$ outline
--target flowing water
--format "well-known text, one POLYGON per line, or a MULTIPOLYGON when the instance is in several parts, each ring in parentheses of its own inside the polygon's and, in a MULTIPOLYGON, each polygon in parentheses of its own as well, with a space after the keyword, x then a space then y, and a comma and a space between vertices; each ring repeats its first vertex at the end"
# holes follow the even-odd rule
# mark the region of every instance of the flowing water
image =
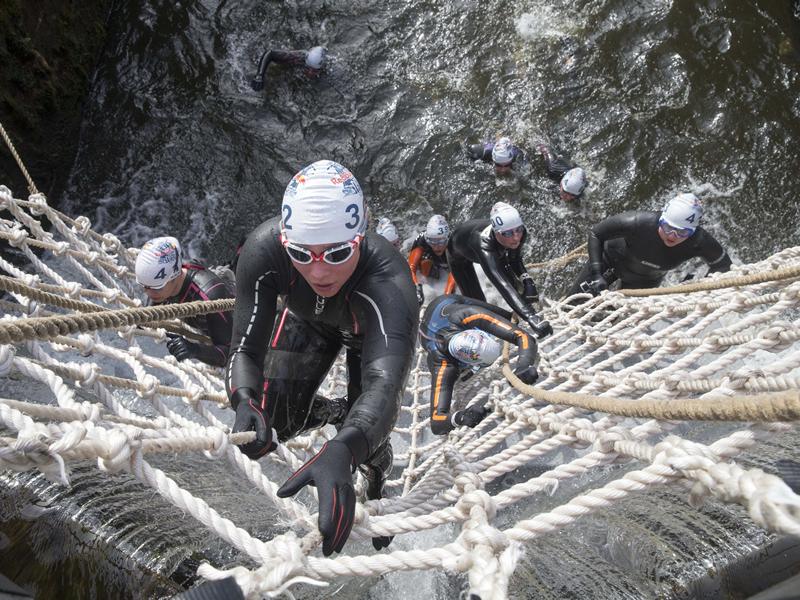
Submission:
MULTIPOLYGON (((454 222, 487 213, 494 201, 505 200, 519 207, 531 232, 528 257, 536 261, 557 256, 585 241, 588 224, 626 209, 657 209, 673 194, 691 189, 706 202, 706 225, 738 261, 756 260, 800 241, 796 147, 800 136, 800 28, 790 1, 653 0, 385 1, 307 2, 119 0, 110 18, 108 42, 95 74, 65 205, 66 212, 89 215, 98 231, 113 231, 131 246, 165 233, 181 238, 195 256, 226 261, 238 239, 259 222, 277 214, 284 186, 299 168, 319 158, 332 158, 351 168, 365 190, 373 217, 391 216, 405 238, 412 238, 434 211, 454 222), (587 170, 591 183, 580 205, 565 206, 535 159, 509 180, 497 180, 488 166, 468 161, 462 144, 507 134, 528 151, 540 140, 549 141, 587 170), (277 67, 269 71, 264 92, 254 93, 248 83, 261 52, 269 47, 304 48, 319 44, 329 48, 331 63, 319 81, 277 67)), ((164 597, 186 582, 181 570, 206 557, 219 566, 243 560, 177 510, 122 478, 112 484, 87 466, 68 492, 31 473, 3 480, 2 517, 14 526, 0 546, 19 548, 24 541, 30 561, 70 575, 75 597, 164 597), (55 527, 56 547, 45 541, 55 527)), ((531 545, 509 588, 514 598, 691 598, 702 579, 708 597, 738 597, 720 574, 725 564, 771 540, 736 508, 710 504, 698 513, 680 491, 643 494, 531 545)), ((188 457, 167 471, 197 474, 179 482, 220 507, 237 523, 268 537, 271 516, 247 488, 204 459, 188 457)), ((436 598, 456 598, 465 580, 442 573, 405 573, 345 583, 338 598, 401 598, 418 596, 422 585, 436 598)), ((456 536, 453 530, 398 537, 393 548, 436 546, 456 536)), ((563 496, 537 498, 504 517, 510 522, 563 502, 563 496)), ((545 296, 558 297, 575 267, 538 282, 545 296)), ((558 454, 515 476, 528 477, 567 457, 558 454)), ((777 439, 766 455, 791 454, 793 440, 777 439)), ((592 488, 604 479, 601 471, 569 491, 592 488)))

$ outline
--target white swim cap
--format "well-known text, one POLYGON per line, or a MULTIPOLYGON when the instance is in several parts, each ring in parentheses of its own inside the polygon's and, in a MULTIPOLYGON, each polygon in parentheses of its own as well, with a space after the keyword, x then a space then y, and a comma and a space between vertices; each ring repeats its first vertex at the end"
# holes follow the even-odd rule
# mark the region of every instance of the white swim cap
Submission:
POLYGON ((662 212, 661 217, 668 224, 675 228, 695 230, 698 226, 703 215, 703 208, 698 198, 692 193, 683 193, 674 197, 667 203, 662 212))
POLYGON ((388 218, 384 217, 379 220, 376 229, 377 233, 385 238, 393 244, 399 241, 399 234, 394 224, 388 218))
POLYGON ((355 177, 346 167, 329 160, 320 160, 302 169, 291 179, 284 193, 281 209, 282 216, 281 223, 282 233, 291 242, 310 245, 346 242, 365 232, 367 222, 362 189, 355 177))
POLYGON ((150 240, 144 244, 136 259, 135 272, 137 282, 146 287, 154 289, 161 289, 169 282, 181 275, 182 263, 182 253, 180 244, 175 237, 159 237, 150 240))
POLYGON ((504 202, 496 202, 491 209, 490 216, 492 229, 496 232, 511 230, 523 225, 519 212, 512 206, 504 202))
POLYGON ((479 329, 469 329, 458 333, 451 338, 448 344, 448 350, 452 357, 461 362, 471 365, 490 366, 501 355, 501 345, 495 337, 479 329))
POLYGON ((510 138, 506 137, 501 137, 495 144, 492 151, 492 159, 494 163, 503 166, 510 164, 513 159, 513 146, 510 138))
POLYGON ((429 220, 426 226, 424 237, 427 242, 445 240, 449 237, 450 229, 448 224, 444 216, 435 213, 429 220))
POLYGON ((321 46, 317 46, 310 49, 307 53, 305 63, 306 66, 313 69, 321 69, 327 52, 325 48, 321 46))
POLYGON ((586 179, 584 170, 579 167, 568 170, 561 180, 561 189, 566 192, 574 196, 580 196, 586 187, 586 179))

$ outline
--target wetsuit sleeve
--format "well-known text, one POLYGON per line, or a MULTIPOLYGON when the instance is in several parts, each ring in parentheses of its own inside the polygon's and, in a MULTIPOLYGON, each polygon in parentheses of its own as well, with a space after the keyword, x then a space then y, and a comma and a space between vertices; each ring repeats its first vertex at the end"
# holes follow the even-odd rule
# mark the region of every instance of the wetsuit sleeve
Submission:
MULTIPOLYGON (((206 315, 206 322, 208 333, 213 345, 200 344, 197 348, 197 358, 207 364, 220 367, 225 367, 227 361, 230 345, 233 312, 217 312, 206 315)), ((225 299, 232 297, 224 282, 214 278, 204 288, 205 299, 209 301, 225 299)))
POLYGON ((460 371, 454 362, 445 359, 435 353, 429 353, 427 362, 431 376, 430 404, 431 410, 431 430, 434 435, 445 435, 454 429, 451 419, 450 411, 454 386, 460 371))
POLYGON ((590 231, 588 238, 588 245, 589 263, 593 280, 602 276, 604 270, 603 255, 603 249, 605 242, 617 238, 624 237, 631 232, 635 231, 636 225, 636 212, 628 212, 609 217, 594 226, 590 231))
POLYGON ((732 262, 728 254, 714 237, 704 230, 704 234, 702 242, 699 249, 702 257, 709 266, 709 273, 720 272, 726 272, 730 270, 732 262))
POLYGON ((482 247, 479 253, 479 258, 481 266, 489 279, 514 312, 516 312, 522 319, 528 320, 535 314, 531 307, 522 299, 513 283, 508 278, 498 256, 492 251, 482 247))
POLYGON ((412 279, 414 284, 417 285, 418 283, 417 276, 417 272, 424 253, 423 248, 417 247, 412 249, 408 257, 408 263, 411 274, 412 279))
POLYGON ((467 146, 467 155, 473 160, 481 160, 487 162, 491 162, 491 154, 493 145, 480 143, 478 144, 474 144, 467 146))
POLYGON ((350 297, 350 305, 363 336, 361 351, 361 394, 354 402, 336 438, 348 444, 353 454, 356 464, 362 464, 389 436, 398 416, 406 379, 414 354, 419 315, 418 303, 407 266, 399 255, 380 276, 372 277, 370 273, 364 274, 364 282, 354 289, 350 297))
POLYGON ((272 246, 280 243, 272 240, 274 232, 264 224, 249 236, 241 251, 236 274, 236 286, 237 290, 231 339, 231 350, 226 373, 226 390, 230 399, 239 389, 243 390, 234 402, 240 401, 242 395, 255 398, 263 386, 263 365, 269 338, 272 332, 280 283, 279 274, 287 267, 280 267, 281 257, 272 246))
POLYGON ((447 295, 455 293, 456 289, 456 284, 455 279, 452 274, 453 273, 448 273, 447 283, 445 287, 444 294, 447 295))
POLYGON ((535 363, 537 356, 537 342, 523 330, 515 326, 500 315, 476 306, 461 305, 447 316, 450 321, 462 328, 477 328, 517 346, 519 351, 518 368, 525 368, 535 363))

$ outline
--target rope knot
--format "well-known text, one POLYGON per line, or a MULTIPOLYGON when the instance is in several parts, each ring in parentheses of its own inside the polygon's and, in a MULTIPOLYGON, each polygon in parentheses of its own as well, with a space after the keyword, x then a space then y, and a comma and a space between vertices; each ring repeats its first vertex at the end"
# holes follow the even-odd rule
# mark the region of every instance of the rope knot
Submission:
POLYGON ((73 229, 78 233, 82 235, 86 235, 91 228, 91 221, 85 216, 81 215, 74 219, 74 224, 73 229))
POLYGON ((43 193, 30 194, 27 200, 35 206, 30 207, 29 209, 32 214, 36 216, 41 216, 47 212, 48 206, 46 198, 43 193))
POLYGON ((140 387, 137 393, 144 398, 152 398, 156 393, 159 382, 157 378, 150 374, 145 374, 145 375, 140 383, 140 387))
POLYGON ((121 245, 120 241, 117 237, 110 233, 106 233, 102 235, 103 240, 102 245, 103 250, 107 252, 116 252, 120 249, 121 245))
POLYGON ((454 479, 454 485, 459 494, 463 496, 463 495, 476 490, 483 490, 483 482, 478 474, 471 472, 462 472, 454 479))
POLYGON ((207 427, 205 430, 206 434, 212 439, 213 447, 212 449, 204 451, 204 453, 208 458, 218 459, 224 456, 227 451, 229 443, 229 438, 221 429, 214 427, 207 427))
POLYGON ((93 363, 84 363, 77 366, 80 372, 80 383, 81 387, 87 388, 94 385, 100 372, 99 366, 93 363))
POLYGON ((93 352, 96 342, 93 336, 88 334, 79 334, 75 340, 78 346, 79 351, 82 356, 86 357, 90 356, 93 352))
POLYGON ((23 245, 24 241, 28 238, 28 234, 27 230, 19 228, 14 228, 10 233, 9 245, 19 248, 23 245))
POLYGON ((10 345, 0 345, 0 377, 5 377, 9 375, 12 369, 15 355, 15 348, 10 345))
POLYGON ((84 255, 84 259, 88 265, 95 265, 97 261, 100 257, 99 253, 95 251, 92 251, 84 255))
POLYGON ((68 242, 64 241, 54 243, 56 247, 51 250, 55 256, 62 256, 66 253, 70 246, 68 242))
POLYGON ((130 444, 131 440, 125 433, 120 430, 114 430, 106 432, 102 430, 95 429, 95 431, 105 444, 102 454, 98 456, 98 469, 112 473, 130 469, 130 460, 133 452, 130 444))
POLYGON ((493 519, 497 512, 497 507, 493 498, 485 491, 481 489, 476 489, 463 495, 455 505, 456 510, 466 517, 472 517, 472 511, 476 506, 483 510, 489 520, 493 519))
POLYGON ((82 291, 82 287, 80 283, 76 282, 68 282, 63 286, 66 292, 69 297, 76 298, 80 297, 80 292, 82 291))

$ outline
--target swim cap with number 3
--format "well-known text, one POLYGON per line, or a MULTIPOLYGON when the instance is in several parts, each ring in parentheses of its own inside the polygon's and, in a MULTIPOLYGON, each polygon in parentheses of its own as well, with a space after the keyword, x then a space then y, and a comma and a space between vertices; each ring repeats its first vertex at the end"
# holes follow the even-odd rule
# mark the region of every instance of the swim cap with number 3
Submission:
POLYGON ((338 163, 328 160, 320 160, 306 167, 297 173, 288 184, 284 194, 281 209, 281 225, 284 236, 293 243, 311 245, 345 242, 365 233, 367 223, 362 189, 357 180, 349 170, 338 163))

